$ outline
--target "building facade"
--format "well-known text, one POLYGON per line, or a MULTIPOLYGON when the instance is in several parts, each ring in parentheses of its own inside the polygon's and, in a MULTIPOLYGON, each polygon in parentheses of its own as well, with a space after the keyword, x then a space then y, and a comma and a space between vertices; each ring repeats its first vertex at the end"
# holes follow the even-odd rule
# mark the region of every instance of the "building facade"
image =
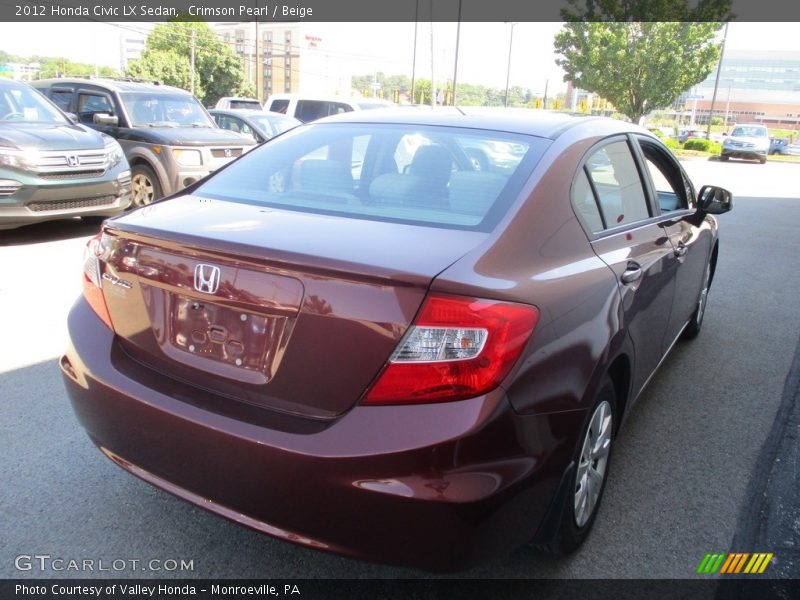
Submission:
POLYGON ((800 52, 793 53, 766 51, 726 51, 721 64, 716 98, 712 115, 711 106, 716 75, 715 68, 707 79, 696 86, 694 95, 698 96, 696 108, 692 107, 695 100, 686 100, 684 105, 695 110, 696 123, 706 124, 710 116, 719 118, 727 125, 739 122, 758 122, 768 126, 789 129, 800 129, 800 52))
POLYGON ((349 95, 352 78, 328 52, 326 41, 309 27, 295 23, 219 23, 213 27, 221 40, 230 45, 243 61, 248 80, 257 87, 259 99, 263 102, 275 93, 292 93, 299 92, 310 95, 349 95))

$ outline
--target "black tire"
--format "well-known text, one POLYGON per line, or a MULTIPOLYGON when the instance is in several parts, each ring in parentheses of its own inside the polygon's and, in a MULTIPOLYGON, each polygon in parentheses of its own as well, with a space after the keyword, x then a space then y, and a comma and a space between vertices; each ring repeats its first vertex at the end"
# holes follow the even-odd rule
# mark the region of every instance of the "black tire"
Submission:
POLYGON ((158 178, 154 172, 149 166, 142 164, 137 164, 131 168, 131 190, 132 200, 130 208, 136 208, 147 205, 163 196, 162 190, 158 178))
POLYGON ((758 159, 761 164, 765 164, 767 162, 767 158, 765 157, 762 157, 758 159))
POLYGON ((725 155, 720 155, 720 161, 727 161, 729 160, 729 156, 725 155))
MULTIPOLYGON (((570 475, 570 482, 563 497, 561 511, 561 520, 556 534, 552 540, 541 547, 550 553, 561 556, 574 552, 582 545, 588 536, 598 513, 610 469, 612 444, 616 430, 618 419, 615 387, 610 377, 605 376, 596 395, 586 423, 581 433, 574 457, 575 467, 570 475), (590 480, 597 481, 585 475, 591 470, 597 471, 599 461, 592 455, 587 460, 586 450, 592 439, 596 440, 607 435, 607 442, 604 446, 605 452, 605 461, 602 467, 602 479, 588 513, 576 508, 580 491, 590 480), (596 415, 603 405, 606 411, 600 420, 600 429, 596 427, 596 415), (589 434, 590 429, 594 430, 591 437, 589 434)), ((594 488, 589 485, 590 496, 594 488)))
POLYGON ((688 340, 696 338, 699 334, 701 330, 706 309, 708 292, 710 288, 711 272, 711 262, 709 261, 705 269, 703 282, 695 311, 693 313, 689 322, 682 333, 683 338, 688 340))

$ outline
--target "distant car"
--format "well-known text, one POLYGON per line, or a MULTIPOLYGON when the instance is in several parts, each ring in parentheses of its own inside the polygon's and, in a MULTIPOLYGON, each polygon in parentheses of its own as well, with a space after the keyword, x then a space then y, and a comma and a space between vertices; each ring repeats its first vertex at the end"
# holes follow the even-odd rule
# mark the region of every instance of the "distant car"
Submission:
MULTIPOLYGON (((613 460, 615 435, 677 339, 699 335, 719 254, 717 215, 732 208, 732 194, 712 185, 696 190, 672 152, 646 129, 621 121, 532 111, 529 117, 387 110, 339 115, 288 131, 173 197, 111 220, 87 245, 82 295, 67 320, 71 344, 59 363, 77 418, 103 454, 128 472, 191 503, 281 540, 362 559, 441 570, 464 568, 532 541, 562 555, 577 549, 592 529, 613 460), (502 172, 477 170, 466 149, 505 142, 518 161, 502 172)), ((676 394, 688 397, 703 365, 693 365, 679 390, 663 390, 664 407, 680 416, 676 394)), ((116 509, 144 522, 149 508, 122 500, 116 509)), ((96 476, 98 464, 85 464, 87 478, 96 476)))
POLYGON ((786 148, 789 144, 789 139, 785 138, 770 138, 769 152, 768 150, 769 155, 776 155, 787 154, 786 148))
POLYGON ((355 111, 394 107, 394 103, 374 98, 360 98, 313 96, 307 96, 300 94, 289 93, 285 94, 272 94, 265 104, 265 109, 271 111, 294 117, 305 123, 328 116, 355 111))
POLYGON ((720 159, 726 162, 729 158, 754 159, 763 164, 767 162, 767 155, 770 145, 767 127, 759 124, 742 124, 734 127, 730 134, 723 142, 720 159))
POLYGON ((704 130, 694 129, 687 129, 683 130, 679 133, 678 140, 679 142, 684 143, 690 139, 708 139, 708 136, 704 130))
POLYGON ((0 78, 0 229, 8 229, 42 221, 79 216, 86 220, 98 220, 124 212, 131 202, 131 173, 120 144, 112 138, 73 122, 50 101, 26 84, 0 78))
POLYGON ((285 131, 302 124, 299 120, 282 114, 261 110, 235 109, 209 109, 210 113, 220 128, 227 129, 251 137, 260 144, 285 131))
POLYGON ((784 154, 794 156, 800 156, 800 142, 796 142, 786 146, 784 154))
POLYGON ((217 101, 214 107, 216 109, 240 109, 263 110, 263 108, 259 100, 254 98, 230 97, 223 97, 217 101))

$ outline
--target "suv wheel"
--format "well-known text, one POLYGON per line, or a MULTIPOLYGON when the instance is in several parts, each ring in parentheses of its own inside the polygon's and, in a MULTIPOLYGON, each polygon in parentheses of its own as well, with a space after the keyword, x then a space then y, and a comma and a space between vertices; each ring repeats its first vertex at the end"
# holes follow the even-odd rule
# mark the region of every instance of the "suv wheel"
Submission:
POLYGON ((162 193, 158 178, 150 167, 146 165, 136 165, 132 167, 131 185, 132 203, 133 208, 147 205, 161 197, 162 193))

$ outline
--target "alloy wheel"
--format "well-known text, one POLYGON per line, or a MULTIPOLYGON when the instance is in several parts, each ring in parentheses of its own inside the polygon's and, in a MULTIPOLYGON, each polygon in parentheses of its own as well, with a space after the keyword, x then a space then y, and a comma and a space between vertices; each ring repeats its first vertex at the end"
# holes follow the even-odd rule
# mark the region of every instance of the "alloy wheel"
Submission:
POLYGON ((611 446, 612 426, 612 413, 611 404, 604 400, 596 408, 592 416, 584 441, 577 471, 574 498, 574 513, 576 525, 581 528, 588 522, 598 502, 603 485, 611 446))
POLYGON ((132 203, 136 206, 144 206, 151 203, 155 197, 155 188, 153 183, 144 173, 137 173, 132 176, 131 183, 132 203))

